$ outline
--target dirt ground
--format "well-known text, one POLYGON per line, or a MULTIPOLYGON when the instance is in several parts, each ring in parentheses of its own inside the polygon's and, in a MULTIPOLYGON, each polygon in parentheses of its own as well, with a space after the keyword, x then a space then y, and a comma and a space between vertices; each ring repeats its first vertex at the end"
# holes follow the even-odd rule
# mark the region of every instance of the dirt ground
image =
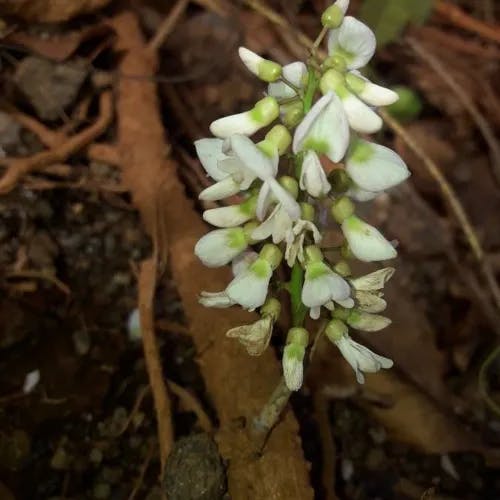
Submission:
MULTIPOLYGON (((370 70, 383 85, 411 88, 416 112, 383 115, 386 125, 376 140, 398 151, 413 173, 408 183, 362 208, 362 215, 398 243, 397 272, 386 291, 392 325, 379 335, 358 337, 396 362, 394 370, 369 376, 361 387, 338 353, 326 342, 319 342, 303 388, 293 398, 262 450, 248 435, 245 424, 258 413, 278 382, 286 320, 278 327, 272 347, 260 358, 249 358, 243 348, 223 333, 250 318, 250 313, 205 310, 196 303, 199 290, 225 287, 229 271, 205 269, 192 254, 194 243, 206 230, 200 211, 214 205, 196 198, 209 183, 196 157, 192 141, 208 135, 209 122, 252 105, 265 89, 240 65, 236 47, 244 45, 283 64, 305 56, 308 37, 315 39, 322 10, 331 2, 312 1, 93 1, 35 0, 28 2, 0 2, 0 499, 163 499, 175 500, 366 499, 500 499, 500 359, 497 348, 500 331, 500 146, 497 138, 500 130, 500 6, 489 0, 436 1, 425 25, 413 26, 378 52, 370 70)), ((351 1, 352 12, 359 12, 363 1, 351 1)))

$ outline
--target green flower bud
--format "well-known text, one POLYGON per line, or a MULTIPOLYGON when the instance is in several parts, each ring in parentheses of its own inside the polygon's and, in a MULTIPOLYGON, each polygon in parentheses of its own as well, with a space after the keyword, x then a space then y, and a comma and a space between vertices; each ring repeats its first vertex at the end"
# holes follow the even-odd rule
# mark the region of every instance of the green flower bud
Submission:
POLYGON ((315 215, 315 210, 314 206, 310 204, 305 202, 301 202, 300 204, 301 212, 301 219, 308 221, 314 221, 315 215))
POLYGON ((336 305, 334 310, 333 310, 331 314, 333 319, 338 319, 346 322, 351 312, 350 309, 347 309, 343 307, 339 306, 336 305))
POLYGON ((283 255, 279 247, 273 244, 268 243, 264 245, 259 254, 260 257, 270 263, 273 270, 277 268, 280 264, 282 260, 283 255))
POLYGON ((257 205, 257 201, 258 197, 254 195, 250 197, 238 206, 243 213, 250 215, 255 215, 257 205))
POLYGON ((254 244, 258 242, 260 240, 253 240, 251 236, 252 232, 259 226, 259 223, 255 221, 251 221, 246 223, 243 227, 244 232, 246 240, 248 244, 254 244))
POLYGON ((290 133, 285 126, 281 125, 276 125, 265 135, 265 141, 267 141, 274 145, 278 150, 279 155, 284 154, 289 147, 291 143, 292 139, 290 133))
POLYGON ((350 188, 351 184, 351 180, 345 169, 337 168, 330 172, 328 176, 328 180, 332 186, 332 190, 336 193, 344 193, 350 188))
POLYGON ((260 313, 263 317, 266 316, 271 316, 274 322, 278 320, 281 310, 281 305, 279 301, 273 297, 269 297, 260 309, 260 313))
POLYGON ((353 202, 346 196, 342 196, 334 201, 331 208, 331 213, 334 219, 340 224, 354 213, 355 209, 353 202))
POLYGON ((253 108, 249 112, 252 119, 259 124, 263 126, 266 126, 273 122, 279 115, 279 105, 276 99, 272 97, 268 96, 258 101, 253 108))
POLYGON ((278 179, 278 180, 281 186, 295 199, 297 199, 298 195, 299 189, 298 183, 296 179, 290 176, 283 176, 278 179))
POLYGON ((349 265, 346 261, 340 261, 334 266, 333 270, 338 274, 343 277, 347 277, 351 275, 351 269, 349 265))
POLYGON ((257 75, 260 79, 269 83, 274 82, 280 78, 282 74, 282 66, 277 63, 273 61, 263 59, 258 65, 257 71, 257 75))
POLYGON ((398 86, 391 89, 398 94, 399 98, 397 101, 386 108, 391 115, 400 120, 407 122, 416 119, 422 110, 423 105, 422 101, 416 92, 409 88, 404 86, 398 86))
POLYGON ((287 335, 286 344, 293 344, 305 347, 307 346, 309 340, 309 336, 308 332, 305 328, 299 327, 293 327, 288 331, 287 335))
POLYGON ((325 332, 326 335, 330 341, 335 342, 339 340, 348 333, 348 327, 344 322, 339 319, 332 319, 327 325, 325 332))
POLYGON ((344 13, 338 6, 334 4, 327 8, 323 13, 321 17, 321 22, 323 26, 327 28, 334 29, 338 28, 341 24, 344 18, 344 13))
POLYGON ((324 258, 322 253, 320 249, 315 245, 308 245, 304 250, 305 259, 307 263, 317 262, 321 262, 324 258))
POLYGON ((334 69, 330 69, 324 73, 320 80, 319 86, 322 93, 325 94, 330 91, 334 91, 337 92, 338 88, 344 85, 345 79, 343 75, 338 71, 334 69))
POLYGON ((303 105, 302 101, 298 101, 293 103, 287 104, 281 107, 284 109, 284 114, 282 120, 285 126, 292 129, 298 125, 302 120, 304 116, 303 105))

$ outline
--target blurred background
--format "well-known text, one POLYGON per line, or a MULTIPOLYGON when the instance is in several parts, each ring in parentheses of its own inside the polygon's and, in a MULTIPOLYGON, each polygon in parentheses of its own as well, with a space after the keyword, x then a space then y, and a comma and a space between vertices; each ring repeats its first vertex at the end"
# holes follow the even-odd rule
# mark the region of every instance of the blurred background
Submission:
POLYGON ((201 288, 220 289, 227 281, 227 270, 204 270, 192 255, 193 244, 205 230, 200 211, 213 205, 199 203, 196 195, 210 183, 194 154, 193 141, 207 135, 212 120, 250 107, 266 90, 240 63, 236 49, 242 45, 282 64, 307 58, 309 40, 316 38, 327 0, 181 0, 175 1, 47 0, 0 0, 0 499, 221 499, 500 499, 500 343, 500 143, 500 5, 494 0, 352 0, 348 11, 373 28, 379 48, 368 70, 371 79, 400 93, 400 101, 383 112, 385 126, 375 139, 399 152, 413 174, 403 186, 359 207, 362 215, 398 244, 397 273, 385 290, 393 324, 381 333, 359 336, 363 342, 396 361, 394 370, 369 376, 362 387, 332 346, 319 341, 304 384, 266 447, 257 453, 244 433, 244 420, 259 411, 278 381, 285 320, 265 356, 253 360, 223 332, 251 317, 242 313, 205 311, 196 304, 201 288))

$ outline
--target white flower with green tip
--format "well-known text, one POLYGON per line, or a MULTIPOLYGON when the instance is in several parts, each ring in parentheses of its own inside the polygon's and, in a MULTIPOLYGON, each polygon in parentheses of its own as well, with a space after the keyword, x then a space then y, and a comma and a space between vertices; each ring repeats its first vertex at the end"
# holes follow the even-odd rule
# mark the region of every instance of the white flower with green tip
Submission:
POLYGON ((244 325, 230 329, 225 335, 230 338, 237 338, 241 344, 245 347, 249 355, 254 356, 259 356, 268 348, 272 333, 274 324, 277 320, 280 314, 281 306, 278 300, 274 298, 269 298, 260 310, 261 318, 252 324, 244 325))
POLYGON ((211 123, 210 130, 214 136, 221 138, 226 138, 236 134, 242 134, 248 136, 252 135, 262 128, 271 124, 279 115, 279 105, 275 98, 268 96, 257 102, 253 108, 247 111, 218 119, 211 123))
POLYGON ((383 191, 399 184, 408 178, 410 173, 404 161, 393 151, 387 147, 363 140, 358 138, 353 143, 349 149, 346 159, 346 171, 359 188, 366 191, 377 192, 383 191))
POLYGON ((388 369, 393 366, 393 362, 388 358, 379 355, 373 352, 364 346, 356 342, 349 336, 347 326, 340 320, 334 319, 326 326, 325 333, 327 337, 340 351, 344 358, 355 371, 357 382, 363 384, 365 380, 363 372, 368 373, 375 373, 382 369, 388 369))
MULTIPOLYGON (((282 76, 295 87, 300 89, 304 87, 307 79, 307 67, 303 62, 297 61, 283 66, 282 76)), ((296 92, 294 88, 289 85, 284 81, 279 81, 269 84, 267 89, 268 95, 280 100, 289 99, 296 96, 296 92)))
POLYGON ((293 152, 296 154, 302 151, 314 151, 319 154, 325 154, 328 158, 334 162, 339 162, 344 156, 348 146, 349 140, 349 126, 341 102, 334 91, 328 92, 315 103, 299 125, 296 128, 293 140, 293 152))
POLYGON ((208 267, 220 267, 229 263, 240 254, 248 248, 248 236, 244 228, 240 227, 234 227, 232 228, 219 229, 210 232, 203 236, 197 243, 194 250, 195 255, 208 267))
POLYGON ((341 25, 349 5, 349 0, 337 0, 329 7, 323 12, 321 19, 323 26, 327 27, 332 29, 337 28, 341 25))
POLYGON ((398 94, 395 91, 373 83, 356 70, 352 70, 346 74, 346 86, 367 104, 371 106, 387 106, 395 103, 399 98, 398 94))
POLYGON ((345 63, 347 70, 358 69, 366 65, 372 57, 376 48, 376 38, 374 34, 365 24, 351 16, 346 16, 338 29, 334 29, 329 32, 328 39, 328 52, 330 56, 337 56, 342 58, 345 63))
MULTIPOLYGON (((313 258, 306 258, 307 262, 305 266, 305 277, 301 295, 301 299, 303 304, 310 309, 310 316, 314 319, 318 319, 320 315, 320 307, 333 302, 344 301, 350 297, 351 293, 351 289, 346 280, 336 273, 326 264, 321 259, 315 250, 313 258)), ((309 256, 313 253, 310 246, 306 251, 309 256)))
POLYGON ((274 82, 280 78, 282 73, 282 67, 278 63, 263 58, 252 51, 244 47, 239 47, 238 52, 240 58, 250 72, 262 80, 268 82, 274 82))
POLYGON ((342 230, 351 251, 355 257, 362 261, 369 262, 379 261, 391 259, 397 257, 397 252, 391 243, 385 239, 383 235, 375 228, 360 219, 356 215, 352 215, 343 221, 342 226, 342 230))
POLYGON ((283 373, 284 379, 288 389, 291 391, 298 391, 302 385, 303 381, 303 361, 304 359, 309 336, 307 331, 303 328, 297 327, 290 329, 287 335, 287 344, 284 349, 282 360, 283 373))
POLYGON ((255 217, 257 202, 257 198, 254 195, 238 205, 233 205, 205 210, 203 214, 203 219, 214 226, 221 228, 227 228, 239 226, 249 221, 255 217))
POLYGON ((391 320, 383 316, 362 311, 354 309, 349 314, 347 321, 348 325, 355 329, 362 331, 370 332, 374 332, 379 331, 385 328, 391 324, 391 320))
POLYGON ((315 151, 310 150, 305 153, 302 164, 299 185, 301 189, 306 191, 310 195, 317 198, 326 196, 331 189, 331 186, 327 179, 327 177, 319 158, 315 151))

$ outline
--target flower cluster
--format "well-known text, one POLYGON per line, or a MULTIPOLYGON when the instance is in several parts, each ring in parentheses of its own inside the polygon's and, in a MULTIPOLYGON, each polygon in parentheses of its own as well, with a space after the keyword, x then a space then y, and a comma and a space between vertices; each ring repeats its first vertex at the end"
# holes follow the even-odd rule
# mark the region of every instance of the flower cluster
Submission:
POLYGON ((396 257, 396 249, 379 231, 356 215, 354 202, 368 200, 404 181, 410 175, 406 165, 394 151, 366 139, 366 135, 379 131, 383 123, 374 108, 396 102, 397 93, 368 81, 359 71, 375 53, 376 41, 371 30, 355 18, 346 15, 349 0, 338 0, 322 14, 323 29, 316 45, 327 35, 328 56, 320 58, 313 49, 307 63, 295 62, 282 66, 242 47, 238 50, 240 58, 249 71, 268 84, 266 95, 249 110, 214 121, 209 127, 214 137, 195 141, 197 154, 206 172, 216 182, 199 194, 201 200, 218 201, 231 197, 240 202, 206 210, 202 218, 217 228, 200 238, 194 252, 207 267, 232 265, 234 278, 223 291, 201 293, 200 302, 207 307, 224 308, 236 305, 250 311, 259 309, 260 319, 254 323, 230 329, 227 335, 240 341, 251 356, 259 356, 267 347, 282 306, 276 296, 282 289, 290 293, 294 327, 288 331, 283 356, 283 371, 289 390, 299 390, 303 377, 303 363, 310 336, 303 324, 306 313, 314 320, 326 315, 330 317, 325 333, 355 371, 358 382, 364 382, 363 372, 373 372, 392 366, 392 361, 374 353, 351 338, 348 330, 378 331, 388 325, 390 320, 378 314, 387 307, 381 291, 394 272, 393 268, 384 268, 362 277, 353 278, 347 258, 368 262, 382 261, 396 257), (340 226, 345 242, 336 261, 321 247, 322 233, 328 213, 340 226), (279 282, 277 269, 286 268, 279 275, 291 277, 288 283, 279 282), (267 131, 258 142, 250 138, 267 127, 267 131))

